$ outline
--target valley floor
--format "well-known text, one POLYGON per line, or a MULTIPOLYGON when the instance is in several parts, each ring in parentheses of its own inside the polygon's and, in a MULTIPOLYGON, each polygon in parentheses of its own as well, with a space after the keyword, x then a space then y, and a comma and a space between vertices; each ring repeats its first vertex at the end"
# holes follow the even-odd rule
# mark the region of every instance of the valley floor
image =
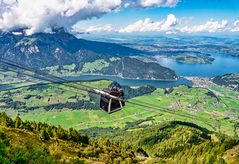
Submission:
MULTIPOLYGON (((65 128, 69 128, 72 127, 76 129, 81 130, 96 127, 101 127, 106 128, 110 127, 117 128, 123 128, 127 123, 134 122, 138 120, 144 120, 140 123, 147 125, 151 125, 160 123, 166 121, 180 120, 182 121, 193 122, 212 131, 216 131, 233 136, 239 135, 239 124, 238 120, 239 116, 239 92, 213 84, 208 78, 187 78, 194 82, 194 87, 190 88, 183 86, 175 87, 171 94, 165 94, 163 89, 158 89, 152 93, 131 99, 121 111, 114 113, 110 115, 101 110, 72 110, 68 108, 56 109, 46 111, 43 109, 37 109, 33 111, 24 112, 20 113, 22 118, 25 120, 45 122, 55 125, 60 125, 65 128)), ((66 101, 66 95, 71 95, 67 92, 55 98, 54 102, 61 101, 66 101)), ((4 109, 8 114, 13 116, 17 114, 17 111, 10 109, 4 109)), ((19 93, 18 96, 14 98, 17 101, 21 100, 19 93)), ((34 99, 26 101, 31 105, 34 99)))
MULTIPOLYGON (((99 99, 85 92, 69 90, 66 86, 55 84, 34 85, 0 92, 0 112, 5 112, 15 120, 10 126, 11 128, 6 127, 4 121, 10 119, 0 119, 0 137, 6 136, 6 146, 11 148, 14 152, 8 152, 8 148, 4 150, 6 154, 6 160, 16 161, 21 160, 10 153, 24 152, 24 160, 38 160, 32 157, 30 153, 38 153, 47 155, 49 161, 79 161, 89 163, 95 162, 102 163, 108 158, 111 163, 124 160, 134 161, 140 163, 196 163, 202 163, 202 161, 212 161, 218 163, 226 163, 233 164, 239 161, 238 139, 239 133, 239 92, 231 88, 223 87, 215 84, 208 78, 198 78, 186 77, 194 83, 193 87, 181 86, 175 87, 166 94, 165 89, 159 88, 150 93, 129 99, 125 106, 122 110, 109 115, 103 111, 98 109, 87 110, 83 109, 73 110, 74 105, 80 105, 82 101, 91 104, 91 99, 99 99), (71 130, 71 128, 78 130, 83 134, 87 134, 92 140, 96 138, 95 143, 93 140, 88 146, 82 146, 77 143, 61 140, 56 140, 57 135, 45 129, 50 136, 47 141, 42 140, 43 131, 37 127, 35 122, 40 122, 41 127, 55 126, 53 130, 58 126, 71 130), (26 122, 21 125, 15 118, 18 114, 26 122), (131 154, 125 152, 125 145, 130 144, 132 149, 131 154), (29 132, 29 121, 33 121, 30 127, 37 130, 29 132), (28 139, 32 144, 31 148, 32 152, 29 152, 27 146, 29 146, 28 139), (117 154, 115 145, 120 148, 121 154, 117 154), (44 150, 39 148, 42 143, 44 146, 44 150), (18 143, 23 143, 20 148, 18 143), (109 144, 108 139, 113 140, 109 144), (96 139, 101 137, 105 140, 96 139), (97 153, 101 153, 100 157, 97 153)), ((104 80, 103 81, 85 82, 82 84, 97 88, 103 88, 112 82, 104 80)), ((1 117, 6 118, 3 113, 1 117)), ((70 133, 65 131, 66 134, 70 133)))

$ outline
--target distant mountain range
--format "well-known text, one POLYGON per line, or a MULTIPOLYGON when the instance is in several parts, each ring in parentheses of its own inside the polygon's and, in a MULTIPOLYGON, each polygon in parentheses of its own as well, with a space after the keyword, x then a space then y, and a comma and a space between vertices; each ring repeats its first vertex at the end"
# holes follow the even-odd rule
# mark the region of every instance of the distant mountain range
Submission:
POLYGON ((62 29, 57 29, 52 34, 46 33, 39 33, 27 36, 21 34, 17 35, 12 33, 2 33, 0 36, 0 57, 37 69, 42 69, 50 71, 54 71, 60 74, 69 75, 91 74, 108 75, 112 75, 127 78, 174 80, 178 78, 175 72, 156 63, 151 62, 147 63, 130 57, 132 55, 142 55, 146 52, 117 44, 79 39, 73 35, 66 32, 62 29))

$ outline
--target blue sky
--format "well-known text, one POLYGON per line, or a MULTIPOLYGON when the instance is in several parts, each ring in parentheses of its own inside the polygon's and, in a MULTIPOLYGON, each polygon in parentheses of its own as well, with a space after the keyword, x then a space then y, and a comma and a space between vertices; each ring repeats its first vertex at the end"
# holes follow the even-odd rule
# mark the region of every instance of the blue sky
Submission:
POLYGON ((140 19, 149 18, 155 21, 161 20, 166 18, 168 14, 173 14, 179 18, 191 18, 191 24, 197 24, 206 22, 212 18, 217 20, 221 20, 225 19, 230 20, 234 20, 239 19, 239 0, 181 0, 176 7, 164 7, 142 8, 135 8, 121 9, 121 11, 116 13, 114 12, 107 14, 100 18, 96 18, 85 21, 79 23, 86 27, 90 25, 102 24, 112 24, 118 27, 121 27, 134 22, 140 19))
POLYGON ((52 32, 52 27, 63 27, 70 32, 78 34, 85 33, 157 33, 171 35, 171 34, 186 33, 239 33, 239 0, 46 0, 0 0, 0 30, 5 31, 13 30, 19 28, 24 28, 27 35, 30 35, 37 32, 52 32))

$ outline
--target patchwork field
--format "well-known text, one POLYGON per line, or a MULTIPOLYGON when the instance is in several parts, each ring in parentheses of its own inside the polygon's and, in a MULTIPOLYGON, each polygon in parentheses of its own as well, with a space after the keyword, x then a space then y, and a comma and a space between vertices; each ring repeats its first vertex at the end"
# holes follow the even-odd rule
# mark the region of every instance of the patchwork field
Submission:
MULTIPOLYGON (((122 128, 128 123, 141 120, 139 124, 150 125, 157 124, 166 121, 174 121, 172 120, 192 122, 213 131, 221 132, 233 136, 239 134, 239 100, 238 102, 239 92, 233 91, 229 89, 223 88, 216 85, 212 86, 212 90, 218 93, 220 96, 213 94, 215 93, 204 88, 190 88, 183 86, 175 87, 171 93, 167 94, 164 93, 164 89, 158 89, 149 94, 129 99, 124 108, 120 111, 110 115, 96 107, 92 110, 81 109, 85 106, 79 106, 80 108, 75 108, 78 106, 68 106, 64 104, 73 104, 78 105, 84 102, 88 102, 92 103, 92 95, 79 91, 73 90, 64 86, 60 86, 57 84, 50 84, 48 85, 27 87, 9 91, 4 91, 0 92, 0 96, 2 100, 11 94, 12 102, 18 105, 18 108, 12 108, 6 107, 6 102, 2 101, 0 106, 5 107, 0 109, 13 117, 15 117, 18 112, 24 120, 45 122, 54 125, 60 125, 65 128, 73 127, 76 129, 80 130, 97 127, 105 128, 110 127, 116 128, 118 127, 122 128), (52 108, 45 108, 50 106, 52 108)), ((109 81, 97 81, 93 82, 87 82, 83 85, 89 85, 92 87, 103 88, 112 82, 109 81)), ((94 101, 100 98, 96 96, 94 101)))

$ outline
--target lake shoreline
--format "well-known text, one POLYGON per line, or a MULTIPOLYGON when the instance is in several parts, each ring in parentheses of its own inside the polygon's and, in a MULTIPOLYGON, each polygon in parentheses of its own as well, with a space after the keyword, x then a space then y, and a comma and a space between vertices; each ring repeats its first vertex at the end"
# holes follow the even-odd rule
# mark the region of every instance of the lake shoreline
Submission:
POLYGON ((226 74, 235 73, 239 73, 239 66, 238 68, 239 62, 239 58, 234 57, 226 54, 220 53, 206 52, 216 59, 210 64, 190 64, 180 63, 173 59, 167 58, 161 58, 158 61, 159 64, 175 71, 178 76, 183 77, 188 77, 186 76, 195 77, 207 77, 211 78, 217 76, 221 76, 226 74))
MULTIPOLYGON (((180 79, 180 77, 178 77, 175 79, 149 79, 139 78, 141 79, 134 78, 130 78, 114 75, 109 75, 93 74, 79 74, 81 75, 66 76, 60 76, 64 78, 72 77, 76 77, 89 76, 95 76, 110 77, 108 78, 114 77, 126 80, 139 80, 146 81, 144 80, 151 81, 155 81, 170 82, 174 82, 180 79)), ((103 78, 102 80, 104 80, 103 78)))

